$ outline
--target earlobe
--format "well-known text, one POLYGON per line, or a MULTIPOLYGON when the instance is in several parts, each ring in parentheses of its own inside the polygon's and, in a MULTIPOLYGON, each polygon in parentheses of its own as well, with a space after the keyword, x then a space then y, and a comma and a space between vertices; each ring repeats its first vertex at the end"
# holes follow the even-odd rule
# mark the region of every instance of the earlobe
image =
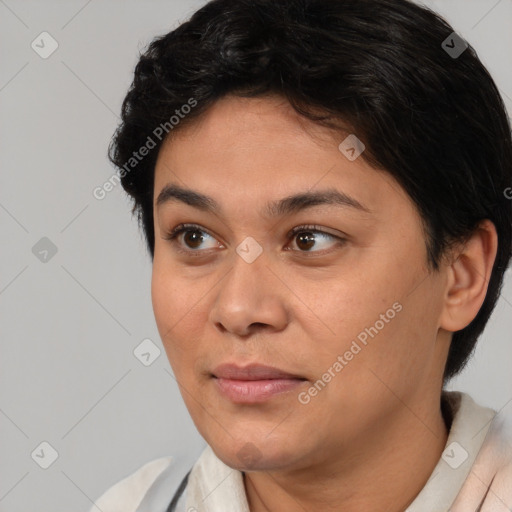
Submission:
POLYGON ((453 261, 449 264, 444 307, 440 320, 440 327, 448 331, 454 332, 463 329, 475 318, 485 299, 489 282, 497 251, 497 235, 495 226, 490 220, 484 220, 478 226, 470 238, 457 252, 453 261))

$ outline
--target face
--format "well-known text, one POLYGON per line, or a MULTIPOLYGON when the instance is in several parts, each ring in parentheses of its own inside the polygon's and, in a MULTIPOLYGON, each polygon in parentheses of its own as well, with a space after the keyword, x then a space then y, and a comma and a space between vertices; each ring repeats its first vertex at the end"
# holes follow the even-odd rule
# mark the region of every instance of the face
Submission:
POLYGON ((439 321, 446 278, 443 273, 431 273, 427 270, 425 240, 419 215, 410 199, 390 175, 370 167, 361 156, 352 161, 337 147, 348 135, 320 127, 298 116, 285 100, 275 97, 245 99, 226 97, 218 102, 198 120, 178 131, 162 145, 156 166, 154 187, 155 247, 152 281, 152 301, 159 333, 188 410, 201 435, 227 465, 241 470, 300 469, 339 458, 349 447, 362 446, 405 414, 403 403, 413 404, 439 394, 446 349, 439 341, 439 321), (185 230, 170 238, 173 230, 183 224, 185 230))

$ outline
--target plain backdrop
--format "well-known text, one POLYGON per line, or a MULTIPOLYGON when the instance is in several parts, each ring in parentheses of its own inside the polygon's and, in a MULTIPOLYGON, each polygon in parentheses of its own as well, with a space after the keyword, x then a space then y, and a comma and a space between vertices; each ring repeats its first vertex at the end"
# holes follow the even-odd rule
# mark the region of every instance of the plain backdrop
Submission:
MULTIPOLYGON (((91 192, 115 172, 106 159, 107 144, 117 125, 121 103, 129 86, 138 54, 154 37, 172 30, 204 2, 197 0, 136 1, 132 0, 0 0, 0 219, 2 234, 0 277, 1 352, 0 369, 0 512, 63 512, 88 510, 94 500, 106 489, 151 459, 173 454, 180 469, 191 466, 205 446, 185 408, 158 336, 152 310, 150 294, 151 263, 135 220, 131 217, 129 200, 119 186, 100 201, 91 192), (147 367, 133 354, 137 346, 149 338, 162 353, 147 367), (57 49, 45 59, 40 55, 58 43, 57 49)), ((496 80, 508 109, 512 112, 512 72, 510 62, 512 43, 512 2, 508 0, 432 0, 425 3, 445 16, 461 36, 471 43, 496 80)), ((499 304, 469 366, 448 388, 469 392, 480 403, 502 411, 512 398, 512 279, 509 271, 499 304)))

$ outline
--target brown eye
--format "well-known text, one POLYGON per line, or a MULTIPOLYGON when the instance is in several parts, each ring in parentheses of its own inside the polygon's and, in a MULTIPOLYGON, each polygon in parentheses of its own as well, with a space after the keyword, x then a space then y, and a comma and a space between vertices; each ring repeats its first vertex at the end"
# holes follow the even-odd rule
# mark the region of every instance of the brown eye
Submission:
POLYGON ((297 244, 298 247, 303 250, 308 251, 313 247, 314 247, 315 240, 315 236, 310 232, 303 232, 296 236, 297 244))
POLYGON ((176 245, 176 249, 180 252, 192 255, 201 255, 207 249, 218 247, 218 243, 215 243, 215 238, 199 226, 191 224, 180 224, 174 228, 171 232, 166 234, 165 239, 170 241, 176 245), (209 247, 200 247, 208 242, 209 237, 212 241, 209 247))
POLYGON ((184 233, 183 240, 187 246, 194 249, 198 248, 201 244, 205 238, 201 234, 201 230, 193 230, 189 229, 182 232, 184 233))
POLYGON ((330 247, 337 245, 341 245, 345 242, 344 238, 326 232, 316 228, 316 226, 300 226, 293 229, 288 235, 299 249, 293 249, 297 252, 308 253, 321 253, 329 250, 330 247))

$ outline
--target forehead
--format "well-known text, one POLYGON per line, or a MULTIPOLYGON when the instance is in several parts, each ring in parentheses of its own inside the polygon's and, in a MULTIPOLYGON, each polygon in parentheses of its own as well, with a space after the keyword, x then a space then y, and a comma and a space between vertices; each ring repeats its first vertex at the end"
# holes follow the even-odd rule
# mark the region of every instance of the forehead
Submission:
POLYGON ((372 168, 361 156, 352 161, 338 148, 348 134, 320 126, 298 115, 286 101, 279 97, 256 98, 240 98, 231 96, 218 101, 199 118, 181 128, 164 141, 156 162, 154 199, 155 205, 172 183, 176 191, 184 199, 183 190, 193 191, 217 201, 218 205, 203 204, 221 209, 223 203, 237 202, 238 206, 265 208, 264 213, 270 215, 281 207, 290 208, 291 196, 319 193, 338 193, 338 203, 342 202, 341 196, 345 197, 345 203, 362 206, 360 210, 377 210, 386 196, 401 196, 402 200, 408 201, 406 194, 388 173, 372 168), (277 202, 289 197, 289 205, 277 202))

